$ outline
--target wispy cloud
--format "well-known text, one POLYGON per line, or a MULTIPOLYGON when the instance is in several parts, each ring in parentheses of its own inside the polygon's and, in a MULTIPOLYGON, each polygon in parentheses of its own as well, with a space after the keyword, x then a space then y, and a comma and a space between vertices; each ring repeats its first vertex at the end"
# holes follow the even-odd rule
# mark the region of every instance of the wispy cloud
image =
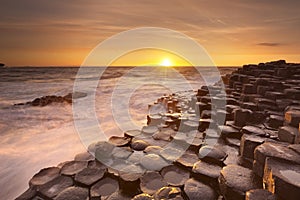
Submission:
POLYGON ((257 43, 257 45, 262 46, 275 47, 283 45, 284 44, 278 43, 267 42, 263 42, 261 43, 257 43))

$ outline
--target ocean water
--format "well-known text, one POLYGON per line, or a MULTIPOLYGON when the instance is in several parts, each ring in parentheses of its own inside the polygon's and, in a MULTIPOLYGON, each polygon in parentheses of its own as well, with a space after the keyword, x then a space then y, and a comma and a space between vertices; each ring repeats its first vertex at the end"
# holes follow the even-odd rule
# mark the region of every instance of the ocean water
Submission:
MULTIPOLYGON (((26 190, 30 178, 41 169, 46 167, 55 166, 62 162, 72 159, 77 154, 87 150, 82 141, 83 133, 79 134, 75 125, 79 124, 88 127, 90 118, 95 118, 102 132, 108 137, 112 135, 122 135, 125 130, 136 128, 140 128, 146 124, 146 116, 148 112, 148 105, 154 102, 157 98, 170 93, 196 90, 203 85, 210 84, 219 79, 221 75, 231 73, 236 68, 218 68, 218 70, 208 67, 197 68, 189 67, 166 68, 160 67, 98 67, 81 69, 74 67, 22 67, 16 68, 9 67, 0 69, 0 188, 0 199, 13 199, 26 190), (74 83, 76 91, 85 92, 87 96, 76 100, 73 106, 66 103, 54 103, 44 107, 20 106, 14 106, 14 104, 27 102, 39 97, 49 95, 65 95, 74 91, 74 83)), ((105 140, 100 137, 96 140, 105 140)))

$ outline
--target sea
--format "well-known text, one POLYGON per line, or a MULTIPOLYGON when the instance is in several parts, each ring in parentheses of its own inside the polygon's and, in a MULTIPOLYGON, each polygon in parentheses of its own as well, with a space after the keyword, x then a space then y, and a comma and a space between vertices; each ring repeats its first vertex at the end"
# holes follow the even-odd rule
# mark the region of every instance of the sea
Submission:
POLYGON ((221 76, 233 72, 237 67, 142 67, 8 67, 0 68, 0 189, 0 199, 7 200, 14 199, 28 188, 28 182, 33 175, 43 168, 56 166, 60 163, 73 159, 76 154, 86 151, 87 143, 93 140, 87 140, 89 133, 87 128, 84 134, 78 126, 91 127, 91 119, 98 123, 96 130, 102 131, 97 140, 104 140, 113 135, 122 135, 124 131, 131 129, 140 129, 146 125, 146 116, 149 111, 148 106, 162 96, 179 92, 191 94, 203 85, 210 85, 219 80, 221 76), (25 105, 14 105, 28 102, 40 97, 50 95, 62 96, 75 92, 86 94, 81 98, 75 99, 73 104, 63 103, 53 103, 44 107, 25 105))

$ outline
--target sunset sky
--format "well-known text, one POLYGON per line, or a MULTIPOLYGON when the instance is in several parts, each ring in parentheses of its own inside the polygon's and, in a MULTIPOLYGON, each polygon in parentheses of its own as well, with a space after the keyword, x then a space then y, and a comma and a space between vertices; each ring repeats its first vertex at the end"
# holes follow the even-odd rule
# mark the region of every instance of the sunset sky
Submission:
MULTIPOLYGON (((285 59, 289 62, 300 62, 300 0, 231 0, 227 1, 205 0, 93 0, 22 0, 1 0, 0 13, 0 61, 10 66, 49 66, 80 65, 92 49, 104 40, 120 32, 141 27, 159 27, 166 28, 181 32, 194 39, 206 49, 216 65, 227 66, 241 65, 247 63, 258 63, 272 60, 285 59)), ((174 64, 183 64, 177 58, 161 53, 147 51, 139 55, 129 56, 120 61, 116 61, 117 65, 142 65, 146 63, 145 58, 153 58, 153 63, 161 63, 166 56, 174 64)))

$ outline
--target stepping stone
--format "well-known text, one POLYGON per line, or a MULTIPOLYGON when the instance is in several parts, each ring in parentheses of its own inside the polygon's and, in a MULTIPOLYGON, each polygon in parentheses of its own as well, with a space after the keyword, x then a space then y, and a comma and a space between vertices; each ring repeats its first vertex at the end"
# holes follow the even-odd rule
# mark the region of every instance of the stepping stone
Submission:
POLYGON ((115 146, 110 143, 109 143, 105 141, 101 141, 101 142, 96 143, 93 148, 95 149, 95 158, 100 162, 104 164, 109 165, 112 155, 113 149, 114 151, 115 146))
POLYGON ((189 172, 178 167, 174 165, 172 165, 170 166, 165 167, 161 170, 161 174, 164 179, 168 184, 168 185, 175 186, 183 186, 185 182, 189 179, 190 174, 189 172))
POLYGON ((138 151, 142 151, 147 147, 151 145, 147 142, 142 140, 140 140, 136 139, 138 140, 133 140, 131 143, 131 148, 134 150, 138 151))
POLYGON ((33 186, 39 186, 44 184, 50 181, 59 176, 60 170, 58 167, 49 167, 51 168, 46 168, 41 170, 36 174, 35 174, 29 182, 30 187, 33 186))
POLYGON ((233 138, 227 138, 226 137, 225 142, 227 145, 235 147, 240 148, 241 143, 239 139, 233 138))
POLYGON ((153 195, 155 200, 170 200, 168 199, 177 200, 184 200, 184 199, 181 194, 182 193, 180 188, 176 187, 164 187, 160 189, 153 195))
POLYGON ((87 167, 88 163, 87 161, 71 161, 67 163, 62 166, 60 174, 61 173, 63 175, 72 176, 76 174, 82 170, 87 167))
POLYGON ((125 132, 124 135, 126 137, 131 137, 129 138, 135 137, 141 134, 141 131, 139 130, 129 130, 125 132))
POLYGON ((284 127, 280 127, 278 132, 278 136, 280 141, 287 142, 293 144, 299 144, 300 142, 299 130, 298 129, 291 126, 282 126, 284 127))
POLYGON ((118 147, 120 147, 128 145, 130 142, 130 138, 126 137, 112 136, 111 136, 108 141, 110 143, 118 147))
POLYGON ((241 132, 242 134, 255 135, 264 137, 266 134, 266 132, 262 129, 258 127, 254 126, 244 126, 241 130, 241 132))
POLYGON ((300 195, 300 165, 296 165, 292 163, 288 162, 283 162, 282 160, 278 160, 271 158, 267 158, 265 165, 264 175, 263 179, 264 183, 269 191, 277 195, 281 199, 298 200, 300 195))
POLYGON ((133 197, 132 200, 154 200, 154 199, 151 195, 143 193, 144 194, 139 194, 133 197))
POLYGON ((144 151, 144 153, 151 154, 159 154, 162 149, 162 147, 158 146, 148 146, 144 151))
POLYGON ((255 135, 252 135, 244 134, 241 139, 240 154, 243 158, 245 158, 253 160, 254 158, 254 152, 255 148, 265 142, 266 139, 255 135))
POLYGON ((65 176, 60 176, 41 186, 40 187, 38 192, 41 197, 46 198, 52 199, 65 189, 73 185, 73 181, 72 178, 65 176))
POLYGON ((277 129, 281 126, 283 126, 284 119, 283 116, 275 115, 270 115, 268 121, 267 120, 268 125, 272 128, 277 129))
POLYGON ((221 149, 214 146, 210 146, 208 145, 200 148, 198 155, 201 160, 218 164, 222 164, 224 160, 225 160, 228 155, 222 150, 221 149))
POLYGON ((87 188, 75 187, 70 187, 65 189, 57 195, 58 196, 53 199, 55 200, 89 200, 89 190, 87 188))
POLYGON ((84 153, 77 154, 74 159, 76 161, 91 161, 95 159, 95 158, 91 153, 87 152, 82 152, 84 153))
POLYGON ((222 169, 220 174, 219 181, 220 191, 226 200, 244 200, 245 198, 245 193, 250 190, 259 188, 259 184, 255 181, 255 177, 253 172, 250 170, 246 168, 236 165, 228 165, 222 169))
POLYGON ((232 112, 234 112, 234 125, 238 127, 242 127, 246 125, 246 123, 251 117, 252 111, 247 109, 236 109, 232 112))
MULTIPOLYGON (((169 146, 168 146, 164 148, 160 151, 160 155, 166 160, 172 162, 173 162, 179 158, 184 154, 184 150, 181 148, 184 148, 184 146, 180 146, 176 147, 175 145, 171 145, 169 146)), ((189 146, 186 146, 186 150, 188 147, 189 146)))
POLYGON ((153 139, 158 140, 170 141, 171 140, 171 136, 170 133, 160 131, 160 132, 155 133, 152 135, 153 139))
POLYGON ((126 159, 131 155, 133 151, 129 148, 131 147, 115 147, 113 150, 112 155, 114 158, 121 159, 126 159))
POLYGON ((132 198, 124 194, 122 193, 124 192, 118 191, 116 192, 115 192, 104 199, 105 200, 131 200, 132 198))
POLYGON ((286 122, 292 126, 293 126, 297 128, 299 127, 300 119, 300 110, 290 110, 286 112, 285 115, 285 122, 286 122))
POLYGON ((222 125, 218 127, 218 129, 220 133, 222 138, 228 138, 226 137, 235 138, 241 138, 241 134, 242 135, 239 130, 232 127, 230 126, 222 125))
POLYGON ((188 151, 184 153, 181 157, 176 160, 176 162, 183 166, 184 167, 188 168, 192 168, 195 162, 199 161, 199 157, 194 153, 192 152, 188 152, 188 151))
POLYGON ((209 186, 196 180, 192 178, 188 180, 187 180, 184 186, 184 190, 189 200, 197 200, 201 199, 210 200, 216 200, 217 198, 218 197, 216 192, 209 186))
POLYGON ((276 196, 272 193, 267 190, 261 189, 252 189, 254 190, 250 190, 246 192, 246 196, 245 200, 276 200, 276 196))
POLYGON ((131 182, 135 181, 142 177, 145 172, 145 168, 144 170, 141 166, 133 164, 129 164, 123 168, 119 173, 120 179, 121 177, 124 181, 131 182))
POLYGON ((161 157, 161 156, 154 154, 148 154, 144 156, 140 159, 140 164, 146 169, 152 171, 159 171, 164 167, 168 166, 170 164, 161 157))
POLYGON ((159 131, 157 127, 155 126, 144 126, 142 129, 142 133, 149 135, 153 135, 155 133, 159 131))
POLYGON ((35 190, 33 187, 31 187, 22 194, 15 199, 16 200, 26 200, 33 199, 37 194, 36 188, 35 190))
POLYGON ((119 185, 118 181, 112 178, 108 177, 102 179, 92 186, 90 190, 90 194, 91 200, 96 199, 100 199, 100 197, 103 198, 110 195, 119 190, 119 185))
POLYGON ((163 187, 167 186, 167 183, 163 178, 158 172, 148 172, 144 174, 143 177, 140 178, 140 187, 143 192, 149 194, 149 195, 153 195, 156 191, 163 187))
POLYGON ((192 170, 193 172, 194 173, 198 175, 202 175, 213 179, 217 179, 219 177, 221 169, 223 168, 218 165, 212 164, 203 161, 199 161, 195 163, 192 170))
POLYGON ((92 168, 86 168, 84 169, 75 175, 75 179, 74 179, 76 182, 88 187, 92 185, 101 179, 104 175, 106 171, 106 169, 92 168))

